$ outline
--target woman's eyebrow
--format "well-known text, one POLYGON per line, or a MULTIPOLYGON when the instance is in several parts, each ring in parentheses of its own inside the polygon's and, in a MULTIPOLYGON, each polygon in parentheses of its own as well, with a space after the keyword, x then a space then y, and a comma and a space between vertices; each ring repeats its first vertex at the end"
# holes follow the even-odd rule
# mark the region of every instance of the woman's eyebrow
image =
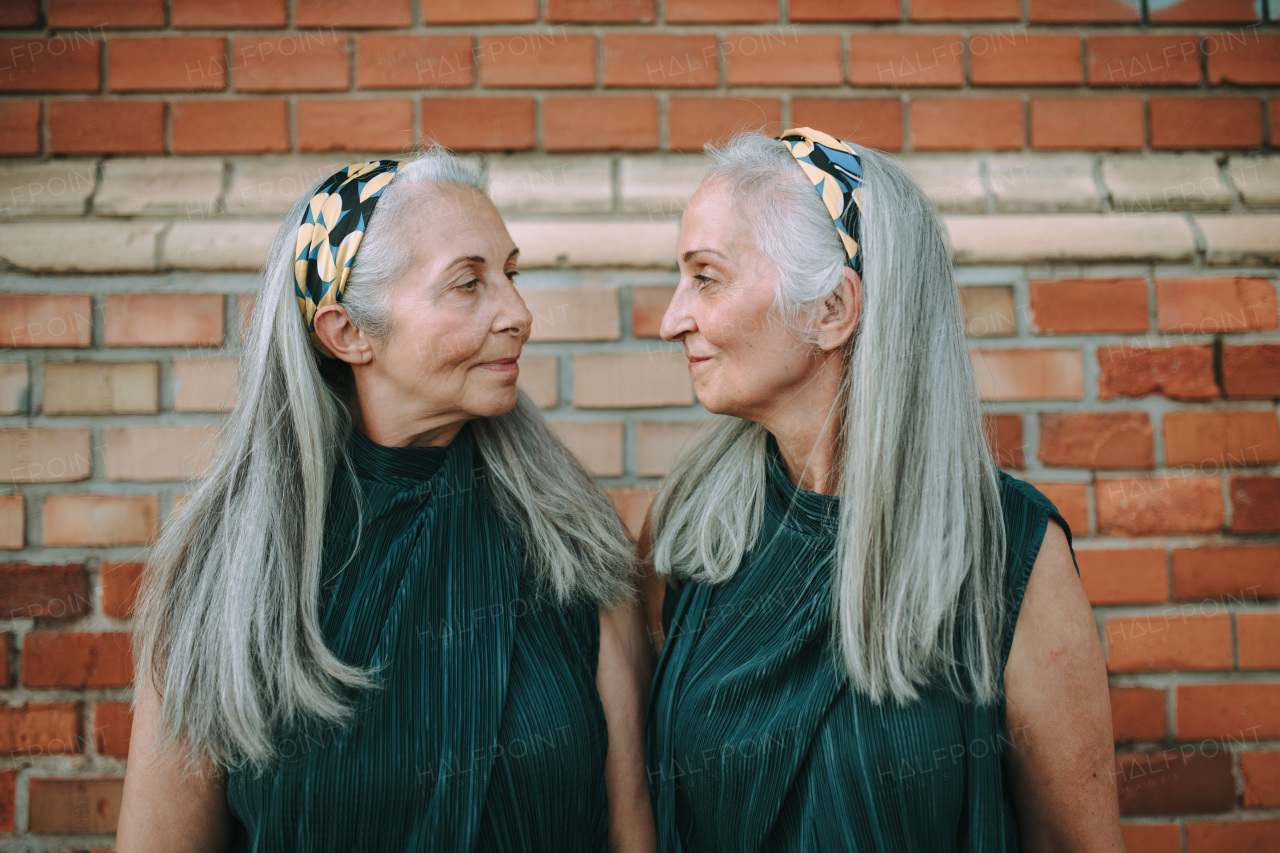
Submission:
POLYGON ((700 248, 686 251, 681 257, 682 261, 686 263, 694 256, 700 253, 708 253, 724 257, 723 253, 711 248, 700 248))
MULTIPOLYGON (((487 264, 487 259, 482 256, 473 255, 471 256, 462 256, 457 258, 446 267, 446 270, 465 262, 480 264, 487 264)), ((518 246, 507 257, 508 261, 520 253, 518 246)))

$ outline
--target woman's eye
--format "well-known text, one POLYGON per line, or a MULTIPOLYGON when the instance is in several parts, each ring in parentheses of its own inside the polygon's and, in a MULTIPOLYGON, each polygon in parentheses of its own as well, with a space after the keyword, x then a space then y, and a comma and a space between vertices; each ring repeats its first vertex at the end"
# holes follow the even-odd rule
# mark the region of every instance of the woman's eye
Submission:
POLYGON ((693 276, 694 280, 699 282, 698 288, 700 289, 714 282, 714 280, 704 275, 701 274, 693 276))
POLYGON ((477 285, 481 283, 479 279, 473 279, 459 286, 464 289, 473 289, 477 285))
POLYGON ((509 279, 513 281, 520 272, 518 271, 511 271, 507 274, 509 279))

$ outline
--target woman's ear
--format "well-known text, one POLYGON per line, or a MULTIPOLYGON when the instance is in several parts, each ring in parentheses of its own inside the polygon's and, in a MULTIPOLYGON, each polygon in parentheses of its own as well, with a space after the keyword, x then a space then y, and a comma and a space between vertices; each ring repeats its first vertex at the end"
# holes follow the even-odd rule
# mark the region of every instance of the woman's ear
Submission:
POLYGON ((851 337, 858 323, 861 307, 861 279, 858 273, 846 264, 840 284, 823 301, 822 314, 816 329, 818 346, 824 350, 831 351, 843 346, 851 337))
POLYGON ((373 351, 366 336, 352 323, 345 310, 335 304, 321 306, 314 315, 314 325, 316 334, 334 356, 343 361, 353 364, 365 364, 373 358, 373 351))

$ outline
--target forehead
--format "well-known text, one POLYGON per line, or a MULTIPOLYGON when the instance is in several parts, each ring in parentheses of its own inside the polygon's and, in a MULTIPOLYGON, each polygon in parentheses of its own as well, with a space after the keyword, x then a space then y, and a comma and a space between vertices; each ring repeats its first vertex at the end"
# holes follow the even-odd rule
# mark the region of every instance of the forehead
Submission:
POLYGON ((691 198, 682 215, 680 235, 680 243, 682 251, 693 245, 721 248, 734 248, 741 243, 745 224, 735 207, 730 189, 723 181, 711 180, 700 185, 691 198))

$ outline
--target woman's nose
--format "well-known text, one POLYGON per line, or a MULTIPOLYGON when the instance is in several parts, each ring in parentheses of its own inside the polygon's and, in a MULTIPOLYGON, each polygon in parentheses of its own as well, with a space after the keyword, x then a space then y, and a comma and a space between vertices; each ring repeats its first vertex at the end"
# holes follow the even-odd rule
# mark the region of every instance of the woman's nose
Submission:
POLYGON ((693 318, 687 307, 687 301, 685 297, 685 288, 679 284, 663 316, 659 331, 662 338, 668 341, 675 342, 696 328, 693 318))

